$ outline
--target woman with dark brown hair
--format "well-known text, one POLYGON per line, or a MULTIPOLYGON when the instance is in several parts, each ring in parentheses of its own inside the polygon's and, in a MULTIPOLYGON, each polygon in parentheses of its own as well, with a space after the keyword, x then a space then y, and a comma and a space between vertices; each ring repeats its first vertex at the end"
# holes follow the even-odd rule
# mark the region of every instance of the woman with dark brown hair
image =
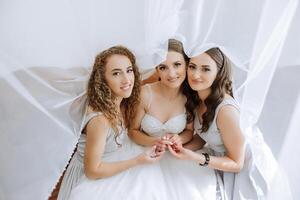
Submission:
MULTIPOLYGON (((70 163, 64 177, 59 194, 58 199, 104 199, 108 200, 117 199, 135 199, 138 195, 138 199, 143 195, 148 195, 149 200, 153 197, 158 198, 164 198, 163 193, 155 193, 150 190, 144 191, 138 186, 144 180, 144 175, 151 175, 152 171, 160 170, 153 165, 146 168, 132 168, 139 165, 156 162, 160 159, 161 154, 155 152, 155 146, 148 150, 139 154, 134 155, 126 145, 128 141, 127 134, 127 129, 129 121, 135 113, 135 104, 139 104, 140 87, 139 72, 136 64, 135 57, 127 48, 120 46, 114 46, 102 52, 96 57, 93 69, 88 83, 86 116, 84 120, 83 129, 78 143, 77 150, 70 163), (133 180, 137 184, 134 188, 133 180)), ((162 183, 160 187, 163 189, 164 184, 158 176, 153 182, 149 181, 143 185, 149 186, 162 183)))
POLYGON ((189 162, 178 161, 166 151, 168 145, 177 144, 184 144, 190 141, 193 136, 193 131, 191 113, 185 107, 187 99, 183 92, 187 86, 186 79, 186 67, 188 59, 184 52, 182 42, 170 38, 168 46, 168 52, 165 61, 156 66, 156 70, 159 80, 151 84, 147 84, 142 87, 141 96, 141 101, 138 106, 136 115, 130 126, 129 135, 134 142, 140 145, 140 151, 144 151, 142 146, 150 146, 157 145, 156 152, 160 154, 164 154, 162 159, 156 165, 160 165, 168 190, 168 199, 189 200, 214 199, 215 193, 214 187, 215 183, 214 171, 210 169, 206 168, 199 170, 197 165, 189 162))
POLYGON ((263 176, 261 175, 253 162, 253 156, 250 151, 246 146, 245 139, 239 124, 239 105, 233 97, 231 82, 231 67, 227 58, 219 48, 212 48, 199 55, 191 58, 187 70, 188 82, 191 90, 187 90, 188 100, 187 106, 189 110, 194 110, 194 128, 195 134, 193 140, 183 147, 181 144, 175 144, 176 149, 169 146, 170 152, 176 157, 180 159, 193 161, 197 163, 201 166, 207 166, 210 168, 215 169, 217 177, 217 199, 261 199, 265 197, 264 191, 266 187, 263 176), (193 150, 201 149, 205 145, 207 152, 194 152, 193 150))

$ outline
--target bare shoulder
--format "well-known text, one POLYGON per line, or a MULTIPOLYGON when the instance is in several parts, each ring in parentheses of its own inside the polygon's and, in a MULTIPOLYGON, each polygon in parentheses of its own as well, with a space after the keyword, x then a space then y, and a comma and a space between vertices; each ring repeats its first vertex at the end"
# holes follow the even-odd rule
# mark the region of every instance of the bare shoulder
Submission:
POLYGON ((218 118, 222 118, 226 117, 224 118, 231 117, 229 118, 234 117, 239 117, 239 112, 237 108, 233 105, 229 104, 225 105, 223 105, 219 110, 217 117, 218 118))
POLYGON ((225 145, 228 149, 228 142, 233 140, 238 141, 242 141, 243 135, 240 125, 240 119, 239 112, 235 106, 228 104, 223 106, 222 106, 218 113, 216 124, 222 136, 223 140, 223 141, 227 141, 225 145))
POLYGON ((88 123, 86 127, 87 133, 88 136, 93 137, 98 137, 103 134, 106 135, 110 127, 110 124, 106 117, 103 115, 98 115, 94 117, 88 122, 88 123))
POLYGON ((146 99, 149 97, 149 85, 151 84, 146 84, 142 86, 141 89, 141 95, 140 93, 141 97, 141 100, 146 99))
MULTIPOLYGON (((235 105, 229 104, 225 104, 227 105, 224 105, 220 108, 218 113, 217 114, 217 124, 220 125, 224 123, 228 123, 239 124, 239 120, 240 114, 238 109, 235 105)), ((233 99, 230 95, 226 94, 224 99, 227 100, 233 100, 233 99)))
POLYGON ((151 92, 153 96, 153 90, 155 86, 156 83, 149 83, 151 84, 146 84, 141 87, 141 95, 140 93, 141 99, 141 104, 145 109, 149 103, 151 96, 151 92))
MULTIPOLYGON (((221 116, 235 116, 235 115, 239 116, 239 111, 237 107, 235 106, 237 105, 227 104, 225 105, 224 105, 219 109, 218 116, 220 115, 221 116)), ((224 100, 234 100, 230 95, 226 94, 225 95, 224 100)))

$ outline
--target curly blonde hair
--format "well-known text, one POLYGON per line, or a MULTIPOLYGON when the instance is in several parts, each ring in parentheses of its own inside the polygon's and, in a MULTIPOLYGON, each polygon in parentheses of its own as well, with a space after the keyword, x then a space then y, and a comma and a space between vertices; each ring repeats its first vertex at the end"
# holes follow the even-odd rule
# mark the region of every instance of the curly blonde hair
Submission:
POLYGON ((136 111, 136 107, 140 100, 140 75, 134 54, 130 50, 123 46, 113 46, 97 55, 94 64, 92 72, 90 78, 88 82, 88 87, 87 92, 88 104, 94 111, 103 113, 106 118, 107 118, 116 134, 115 139, 116 143, 119 135, 119 130, 122 123, 122 114, 118 111, 117 106, 115 102, 116 97, 107 83, 105 76, 106 65, 108 58, 114 55, 122 55, 127 57, 130 61, 132 65, 134 74, 134 84, 133 88, 132 93, 129 98, 124 98, 121 103, 121 108, 124 112, 124 118, 125 126, 128 127, 129 125, 129 121, 134 115, 136 111))

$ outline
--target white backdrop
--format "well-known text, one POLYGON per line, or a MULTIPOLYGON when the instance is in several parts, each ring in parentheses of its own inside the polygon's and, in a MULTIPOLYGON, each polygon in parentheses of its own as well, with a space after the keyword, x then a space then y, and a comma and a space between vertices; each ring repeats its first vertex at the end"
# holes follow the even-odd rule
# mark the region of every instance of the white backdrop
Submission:
MULTIPOLYGON (((300 6, 298 0, 252 0, 247 1, 227 0, 206 0, 129 0, 125 1, 109 0, 55 0, 49 1, 27 0, 0 0, 0 89, 1 93, 0 104, 0 199, 46 199, 51 192, 71 155, 79 135, 82 116, 82 101, 87 77, 95 55, 104 49, 113 45, 120 44, 127 46, 137 55, 139 66, 143 70, 152 68, 165 58, 168 38, 176 38, 182 41, 188 56, 194 56, 213 46, 219 46, 234 63, 235 90, 236 98, 240 101, 242 110, 241 125, 245 130, 258 125, 280 166, 286 170, 295 200, 300 194, 296 189, 300 186, 299 182, 300 178, 296 170, 300 168, 300 162, 296 156, 300 151, 299 138, 300 96, 300 81, 297 76, 300 71, 300 6)), ((280 198, 270 195, 270 199, 280 198)))

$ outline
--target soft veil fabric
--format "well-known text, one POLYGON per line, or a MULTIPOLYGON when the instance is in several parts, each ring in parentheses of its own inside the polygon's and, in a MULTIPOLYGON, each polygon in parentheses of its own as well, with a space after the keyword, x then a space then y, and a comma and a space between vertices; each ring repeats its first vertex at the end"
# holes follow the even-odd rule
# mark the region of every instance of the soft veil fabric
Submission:
MULTIPOLYGON (((295 159, 292 166, 286 164, 286 157, 292 152, 299 152, 300 147, 291 142, 300 128, 294 120, 299 114, 300 101, 296 101, 293 112, 286 115, 290 119, 284 124, 287 128, 277 161, 271 155, 271 149, 263 143, 262 147, 253 142, 255 137, 276 134, 277 130, 271 126, 266 132, 261 132, 257 126, 262 110, 266 107, 265 102, 274 73, 278 70, 284 69, 299 72, 300 60, 299 56, 300 48, 300 8, 298 0, 271 0, 231 1, 213 0, 209 1, 199 0, 131 0, 127 1, 105 0, 70 1, 66 0, 41 1, 33 0, 28 1, 2 0, 0 4, 0 125, 0 199, 46 199, 50 194, 67 163, 79 138, 79 132, 83 117, 83 108, 82 97, 85 92, 86 83, 95 55, 105 48, 117 44, 123 44, 133 50, 137 57, 141 70, 150 69, 165 58, 168 38, 177 38, 183 42, 186 52, 190 56, 194 56, 213 46, 219 46, 234 64, 235 94, 241 106, 241 125, 255 150, 266 153, 268 160, 263 160, 261 156, 256 156, 256 161, 264 172, 267 169, 265 176, 269 179, 269 189, 280 187, 281 180, 273 179, 278 167, 290 170, 288 174, 293 188, 299 187, 299 180, 294 179, 293 174, 300 166, 300 162, 295 159)), ((269 199, 288 199, 285 195, 289 193, 288 188, 279 193, 270 192, 269 199)), ((281 80, 277 91, 288 90, 284 85, 285 80, 281 80)), ((287 97, 280 95, 285 103, 290 102, 287 97)), ((271 115, 277 108, 266 110, 271 115)), ((298 100, 299 90, 292 97, 298 100)), ((271 124, 277 122, 265 121, 271 124)), ((272 150, 279 147, 273 146, 272 150)))

